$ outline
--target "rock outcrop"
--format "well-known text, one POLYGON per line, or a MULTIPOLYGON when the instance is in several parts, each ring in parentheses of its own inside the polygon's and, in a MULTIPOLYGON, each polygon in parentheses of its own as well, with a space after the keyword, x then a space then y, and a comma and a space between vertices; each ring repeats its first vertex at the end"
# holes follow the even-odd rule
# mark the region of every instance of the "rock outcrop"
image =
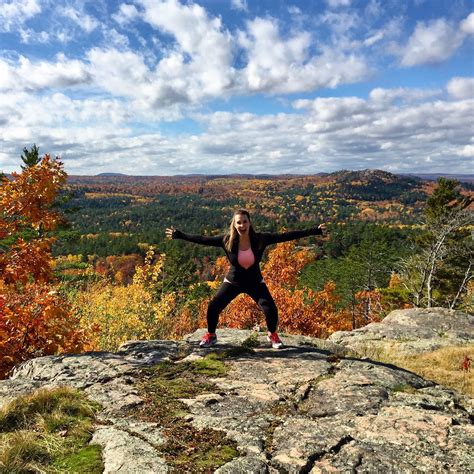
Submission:
MULTIPOLYGON (((186 420, 197 429, 217 430, 236 443, 239 455, 219 468, 217 473, 384 472, 470 472, 474 471, 473 428, 474 406, 471 399, 395 366, 352 356, 345 350, 342 334, 328 341, 298 336, 286 336, 284 349, 277 351, 271 349, 264 334, 240 330, 218 330, 219 342, 211 352, 221 353, 227 351, 223 360, 228 370, 224 376, 209 377, 213 390, 181 401, 187 406, 186 420), (234 350, 248 345, 249 337, 252 342, 252 349, 234 350)), ((117 353, 100 352, 33 359, 19 366, 11 378, 0 383, 0 405, 17 396, 41 386, 70 385, 84 390, 90 398, 99 402, 104 407, 92 441, 102 445, 106 472, 141 473, 167 472, 172 470, 159 448, 166 442, 166 434, 159 422, 144 421, 134 416, 134 409, 145 403, 139 387, 145 369, 167 359, 178 365, 191 360, 201 360, 210 352, 199 348, 198 343, 204 331, 199 330, 181 341, 140 341, 125 343, 117 353)), ((444 334, 464 334, 473 340, 470 318, 464 329, 443 326, 444 334)), ((400 326, 410 326, 411 312, 388 316, 400 326)), ((425 331, 413 324, 417 337, 425 331)))
POLYGON ((415 309, 397 310, 393 311, 379 323, 373 323, 353 331, 341 331, 331 334, 329 340, 358 352, 364 352, 370 346, 374 348, 390 345, 396 346, 397 351, 407 354, 417 354, 434 350, 449 346, 456 346, 474 343, 474 316, 460 311, 438 308, 431 308, 421 309, 415 309))

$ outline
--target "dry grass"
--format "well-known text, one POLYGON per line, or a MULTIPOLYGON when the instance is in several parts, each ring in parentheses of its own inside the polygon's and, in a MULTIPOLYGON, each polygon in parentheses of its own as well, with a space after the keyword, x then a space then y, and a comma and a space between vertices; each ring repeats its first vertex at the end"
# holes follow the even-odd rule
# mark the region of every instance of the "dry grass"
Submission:
POLYGON ((40 389, 28 395, 18 397, 0 410, 0 473, 10 474, 36 472, 80 472, 97 473, 103 470, 100 446, 88 445, 92 435, 95 414, 99 408, 97 404, 90 402, 79 391, 65 387, 53 389, 40 389))
POLYGON ((464 393, 472 397, 474 396, 474 379, 472 369, 467 372, 461 369, 463 361, 466 354, 471 360, 474 360, 474 345, 457 347, 453 346, 447 347, 431 352, 416 356, 406 357, 401 360, 403 367, 416 373, 427 379, 431 380, 464 393))
POLYGON ((362 355, 386 363, 390 363, 413 372, 427 379, 450 388, 453 388, 471 397, 474 397, 474 345, 456 346, 449 346, 433 351, 416 355, 408 355, 400 353, 398 344, 385 345, 381 346, 368 346, 357 351, 359 355, 362 355), (469 372, 462 369, 462 364, 465 356, 470 358, 473 366, 469 372))

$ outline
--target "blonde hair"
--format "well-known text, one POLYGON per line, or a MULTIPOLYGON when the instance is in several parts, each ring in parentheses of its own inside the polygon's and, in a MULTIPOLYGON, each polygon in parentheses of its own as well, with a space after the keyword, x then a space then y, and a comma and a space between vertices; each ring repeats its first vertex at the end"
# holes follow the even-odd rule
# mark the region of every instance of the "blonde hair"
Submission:
POLYGON ((249 231, 250 236, 254 236, 255 232, 251 224, 251 220, 250 215, 248 211, 244 209, 239 209, 234 212, 232 219, 230 223, 229 232, 225 239, 225 247, 228 252, 230 252, 235 242, 238 238, 238 233, 235 227, 234 222, 236 215, 243 215, 247 216, 250 224, 249 231))

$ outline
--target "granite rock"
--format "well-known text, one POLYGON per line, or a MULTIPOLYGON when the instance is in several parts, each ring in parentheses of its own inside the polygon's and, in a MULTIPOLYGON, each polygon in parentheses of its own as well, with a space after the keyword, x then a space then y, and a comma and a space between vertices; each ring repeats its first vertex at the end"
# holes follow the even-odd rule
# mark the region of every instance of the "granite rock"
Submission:
MULTIPOLYGON (((339 334, 329 341, 299 336, 286 336, 284 349, 273 351, 264 334, 220 328, 218 344, 209 351, 218 353, 240 347, 252 335, 253 349, 233 352, 224 359, 229 370, 225 376, 208 378, 215 387, 212 392, 184 400, 189 412, 185 419, 197 429, 215 429, 236 442, 239 456, 218 469, 217 473, 424 472, 469 472, 474 470, 473 427, 474 412, 472 399, 395 366, 356 356, 345 348, 352 337, 339 334)), ((0 405, 17 396, 43 386, 69 385, 83 390, 103 406, 92 442, 102 445, 106 472, 142 473, 171 471, 159 450, 167 440, 160 424, 134 419, 130 409, 144 402, 137 386, 144 369, 164 360, 178 362, 201 359, 208 351, 198 347, 203 330, 199 330, 180 341, 132 341, 122 346, 117 353, 99 352, 33 359, 19 366, 10 380, 0 381, 0 405)), ((426 318, 429 328, 423 328, 417 313, 403 312, 389 318, 390 335, 399 334, 408 337, 412 327, 416 338, 431 335, 442 327, 450 339, 467 340, 471 338, 471 318, 455 314, 463 324, 434 323, 436 316, 426 318)), ((358 331, 356 337, 379 337, 381 330, 358 331)))

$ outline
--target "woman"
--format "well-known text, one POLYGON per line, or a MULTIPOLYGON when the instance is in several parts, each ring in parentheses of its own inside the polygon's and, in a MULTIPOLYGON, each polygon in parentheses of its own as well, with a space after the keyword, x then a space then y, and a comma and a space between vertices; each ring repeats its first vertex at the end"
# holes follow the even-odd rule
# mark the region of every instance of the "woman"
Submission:
POLYGON ((293 240, 311 235, 323 235, 325 228, 324 224, 309 229, 282 233, 256 233, 251 224, 249 212, 243 209, 239 209, 234 213, 228 234, 209 237, 198 235, 189 235, 173 228, 166 228, 166 236, 171 239, 180 239, 204 245, 219 247, 223 248, 230 262, 231 267, 215 297, 210 301, 207 312, 208 331, 201 340, 200 347, 210 347, 217 342, 216 328, 221 311, 237 296, 241 293, 246 293, 257 303, 264 313, 268 330, 268 339, 276 350, 284 346, 277 333, 278 313, 273 299, 263 279, 259 265, 266 246, 282 242, 293 240))

